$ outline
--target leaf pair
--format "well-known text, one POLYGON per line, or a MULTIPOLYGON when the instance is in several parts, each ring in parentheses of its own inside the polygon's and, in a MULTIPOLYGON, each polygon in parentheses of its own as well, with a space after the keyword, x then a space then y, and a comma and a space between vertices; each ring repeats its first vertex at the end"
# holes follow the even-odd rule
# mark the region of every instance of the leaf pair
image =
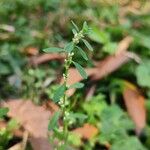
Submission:
POLYGON ((64 48, 63 50, 63 48, 53 47, 47 48, 43 50, 44 52, 49 53, 54 53, 61 52, 65 52, 65 51, 69 53, 72 51, 73 51, 74 47, 75 47, 73 42, 69 42, 64 48))
MULTIPOLYGON (((64 84, 62 85, 56 90, 54 94, 53 100, 56 104, 59 100, 60 102, 60 100, 63 96, 66 90, 67 90, 64 84)), ((85 85, 82 83, 77 82, 77 83, 74 84, 69 87, 68 89, 75 88, 81 88, 85 85)))
MULTIPOLYGON (((90 29, 88 26, 86 20, 83 24, 82 31, 85 33, 83 34, 88 34, 88 33, 90 29)), ((78 32, 80 31, 77 25, 72 21, 71 22, 73 26, 75 31, 78 32)), ((74 34, 74 31, 73 32, 74 34)))

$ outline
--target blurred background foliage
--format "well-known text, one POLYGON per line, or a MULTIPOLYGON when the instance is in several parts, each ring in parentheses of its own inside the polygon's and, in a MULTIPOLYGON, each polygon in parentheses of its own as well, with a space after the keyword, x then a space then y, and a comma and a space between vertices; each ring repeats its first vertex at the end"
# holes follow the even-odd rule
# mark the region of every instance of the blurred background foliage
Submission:
MULTIPOLYGON (((61 63, 56 61, 45 63, 41 65, 32 65, 30 61, 31 57, 35 57, 42 54, 42 49, 51 46, 57 46, 62 47, 69 41, 72 36, 72 26, 70 22, 72 19, 79 27, 86 20, 92 29, 92 34, 89 35, 90 42, 94 49, 94 53, 89 54, 91 60, 101 60, 107 56, 115 54, 119 43, 124 37, 129 36, 133 37, 133 41, 129 48, 129 51, 134 52, 139 56, 141 60, 139 64, 132 61, 124 65, 118 70, 102 80, 97 82, 97 86, 95 94, 88 102, 83 101, 84 96, 81 91, 77 91, 72 98, 76 103, 79 112, 85 113, 88 117, 86 121, 99 127, 101 132, 98 137, 90 141, 83 149, 94 148, 97 143, 102 143, 106 141, 114 144, 112 150, 125 150, 119 146, 125 145, 126 149, 137 150, 150 149, 150 134, 143 132, 145 141, 140 142, 134 134, 129 134, 128 131, 133 129, 131 121, 126 115, 126 112, 121 101, 122 99, 122 88, 119 81, 126 80, 135 84, 145 97, 148 117, 150 113, 150 28, 150 1, 146 0, 126 0, 124 1, 114 0, 33 0, 23 1, 25 0, 0 0, 0 98, 1 100, 13 98, 27 98, 32 100, 36 103, 42 103, 42 101, 50 98, 57 86, 55 81, 57 80, 56 75, 58 75, 61 71, 60 67, 61 63), (111 102, 112 97, 115 102, 112 106, 108 106, 111 102), (137 148, 134 147, 136 144, 137 148)), ((85 63, 81 58, 77 58, 85 66, 93 66, 92 62, 85 63)), ((146 132, 150 127, 150 119, 148 118, 146 132)), ((82 124, 83 120, 77 119, 76 123, 82 124)))

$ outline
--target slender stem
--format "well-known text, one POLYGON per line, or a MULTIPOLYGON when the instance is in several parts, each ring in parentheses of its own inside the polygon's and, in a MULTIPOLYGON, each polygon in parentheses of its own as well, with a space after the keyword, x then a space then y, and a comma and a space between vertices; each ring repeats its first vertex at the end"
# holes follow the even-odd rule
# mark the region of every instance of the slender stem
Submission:
MULTIPOLYGON (((62 113, 64 117, 63 120, 63 127, 64 141, 64 145, 66 145, 68 141, 68 122, 66 118, 66 113, 65 115, 67 108, 66 104, 67 98, 66 92, 65 91, 63 98, 63 106, 62 113)), ((67 58, 65 59, 65 63, 64 67, 65 65, 64 78, 64 83, 66 90, 67 88, 67 81, 69 74, 68 73, 70 66, 72 62, 72 57, 73 55, 69 53, 68 55, 67 53, 67 58)))
MULTIPOLYGON (((62 109, 63 121, 63 128, 64 142, 64 146, 66 146, 68 142, 68 125, 67 112, 68 114, 67 109, 67 104, 66 106, 67 100, 67 96, 65 91, 63 98, 63 105, 62 109)), ((65 69, 64 72, 63 77, 64 75, 64 85, 66 89, 67 92, 67 82, 69 74, 68 72, 69 72, 70 65, 72 64, 72 60, 74 53, 67 53, 67 56, 65 60, 64 69, 65 69)), ((79 33, 75 34, 72 40, 72 41, 74 44, 74 46, 78 44, 80 39, 85 36, 83 36, 83 32, 82 29, 79 33)), ((70 109, 69 107, 68 111, 70 109)))

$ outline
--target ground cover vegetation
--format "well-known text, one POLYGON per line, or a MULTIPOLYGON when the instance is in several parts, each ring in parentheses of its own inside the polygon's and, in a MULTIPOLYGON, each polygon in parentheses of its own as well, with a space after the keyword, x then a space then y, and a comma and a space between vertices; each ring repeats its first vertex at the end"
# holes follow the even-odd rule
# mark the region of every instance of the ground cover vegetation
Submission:
POLYGON ((117 1, 81 0, 31 0, 27 2, 20 0, 1 0, 0 3, 0 150, 13 149, 32 150, 47 150, 51 149, 68 150, 150 150, 150 121, 149 117, 150 111, 150 39, 150 2, 145 0, 140 1, 136 0, 117 1))

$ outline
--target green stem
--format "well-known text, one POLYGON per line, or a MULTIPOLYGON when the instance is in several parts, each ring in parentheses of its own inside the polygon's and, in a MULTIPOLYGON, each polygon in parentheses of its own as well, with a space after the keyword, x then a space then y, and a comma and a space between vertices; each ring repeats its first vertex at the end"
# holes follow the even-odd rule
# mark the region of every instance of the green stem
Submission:
MULTIPOLYGON (((68 128, 68 121, 66 117, 67 108, 66 104, 67 98, 66 92, 65 91, 63 98, 63 106, 62 110, 63 120, 63 128, 64 142, 64 146, 66 146, 68 142, 68 133, 69 135, 68 128)), ((72 63, 72 61, 73 53, 67 53, 67 58, 65 60, 65 65, 64 63, 65 70, 63 75, 64 77, 64 84, 67 92, 67 82, 69 74, 68 74, 70 66, 72 63)), ((72 40, 72 41, 74 44, 74 46, 78 44, 80 39, 85 36, 83 36, 83 32, 82 30, 77 34, 75 34, 72 40)), ((67 109, 70 110, 70 109, 71 108, 67 109)))
MULTIPOLYGON (((64 116, 63 121, 63 129, 64 141, 64 145, 66 145, 68 141, 68 120, 67 122, 65 111, 66 113, 67 108, 66 104, 67 98, 66 92, 65 91, 63 98, 63 106, 62 115, 64 116)), ((67 81, 69 73, 68 75, 68 73, 70 66, 72 62, 72 55, 70 54, 68 54, 66 60, 65 59, 65 63, 64 67, 65 65, 64 78, 64 84, 67 91, 67 81)))

